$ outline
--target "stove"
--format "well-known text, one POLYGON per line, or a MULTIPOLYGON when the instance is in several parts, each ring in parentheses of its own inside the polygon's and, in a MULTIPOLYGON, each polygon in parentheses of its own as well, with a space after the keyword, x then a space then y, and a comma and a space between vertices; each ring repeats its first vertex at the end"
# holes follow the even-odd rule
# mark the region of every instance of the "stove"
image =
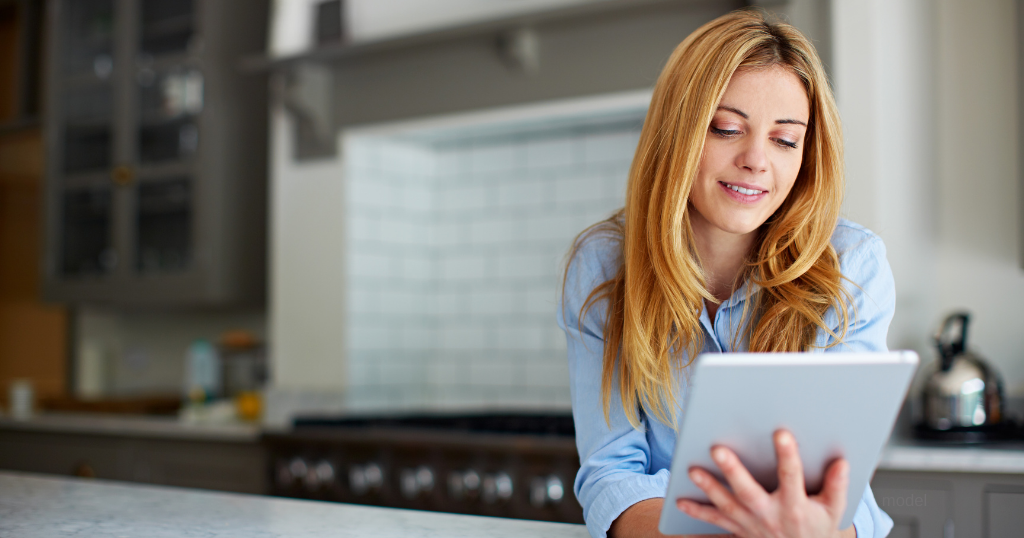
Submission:
POLYGON ((582 510, 571 489, 579 466, 571 414, 528 414, 481 414, 417 415, 351 418, 299 417, 290 432, 265 435, 263 439, 270 455, 271 493, 280 496, 391 507, 551 521, 583 523, 582 510))

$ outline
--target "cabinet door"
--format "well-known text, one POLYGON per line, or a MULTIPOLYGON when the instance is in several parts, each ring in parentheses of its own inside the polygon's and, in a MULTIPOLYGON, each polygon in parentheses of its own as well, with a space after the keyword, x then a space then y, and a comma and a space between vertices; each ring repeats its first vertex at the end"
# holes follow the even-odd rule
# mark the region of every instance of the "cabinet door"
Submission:
POLYGON ((70 176, 99 172, 104 175, 110 167, 114 156, 114 83, 115 63, 114 39, 115 17, 113 0, 76 0, 58 4, 61 17, 57 63, 59 67, 58 88, 62 135, 60 146, 62 153, 58 169, 70 176))
POLYGON ((922 479, 900 479, 877 475, 871 484, 878 506, 893 519, 895 526, 889 536, 893 538, 953 538, 952 503, 952 485, 944 482, 922 479))
POLYGON ((134 269, 139 275, 155 275, 187 271, 192 264, 193 242, 193 196, 191 179, 187 175, 139 182, 137 189, 135 224, 134 269))
POLYGON ((1006 490, 985 491, 985 518, 986 538, 1017 538, 1024 534, 1024 488, 1015 488, 1006 490))
POLYGON ((55 144, 51 144, 51 167, 57 178, 57 198, 53 203, 59 240, 55 246, 53 272, 65 278, 94 277, 111 273, 118 262, 114 245, 114 201, 109 179, 110 169, 115 158, 115 72, 122 67, 115 64, 115 5, 113 0, 77 0, 57 3, 59 17, 55 64, 58 68, 53 80, 55 99, 53 114, 58 120, 51 127, 56 131, 55 144))
POLYGON ((76 188, 67 188, 61 197, 59 269, 60 273, 67 277, 79 277, 101 275, 112 271, 116 265, 117 259, 113 245, 113 201, 111 188, 107 186, 83 186, 76 188))
POLYGON ((133 443, 135 449, 131 480, 157 484, 245 493, 266 494, 268 490, 265 451, 260 444, 250 443, 157 440, 138 440, 133 443))
POLYGON ((128 479, 130 452, 126 446, 115 439, 97 436, 13 431, 0 431, 0 469, 70 476, 81 476, 117 480, 128 479))

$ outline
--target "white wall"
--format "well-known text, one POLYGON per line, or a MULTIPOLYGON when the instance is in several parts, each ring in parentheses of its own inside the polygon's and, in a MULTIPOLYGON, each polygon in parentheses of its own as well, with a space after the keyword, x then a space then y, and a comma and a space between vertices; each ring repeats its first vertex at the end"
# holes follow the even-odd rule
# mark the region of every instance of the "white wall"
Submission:
POLYGON ((1018 106, 1016 12, 1019 2, 1012 0, 943 0, 938 3, 938 135, 938 223, 937 292, 940 312, 963 306, 976 313, 970 336, 976 349, 998 366, 1006 379, 1008 391, 1024 397, 1024 270, 1020 265, 1020 191, 1018 106))
POLYGON ((881 234, 886 243, 897 286, 897 312, 890 331, 890 348, 916 348, 926 361, 935 357, 930 338, 946 312, 964 307, 975 314, 969 345, 994 363, 1005 376, 1010 394, 1024 394, 1024 334, 1019 306, 1024 303, 1024 272, 1019 265, 1017 126, 1015 14, 1013 0, 970 1, 965 0, 833 0, 835 90, 844 124, 847 172, 846 215, 881 234))
POLYGON ((280 107, 274 107, 271 116, 271 169, 269 197, 269 243, 270 275, 268 310, 270 341, 271 373, 275 389, 295 392, 338 391, 345 386, 345 317, 344 300, 345 258, 344 177, 340 160, 295 161, 292 152, 292 121, 280 107))

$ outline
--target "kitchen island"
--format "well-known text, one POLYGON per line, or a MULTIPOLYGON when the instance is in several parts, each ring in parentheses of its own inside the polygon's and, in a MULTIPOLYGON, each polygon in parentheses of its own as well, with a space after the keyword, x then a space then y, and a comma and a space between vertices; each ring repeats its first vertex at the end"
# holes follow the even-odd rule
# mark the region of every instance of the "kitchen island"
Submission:
POLYGON ((588 536, 585 526, 567 524, 448 514, 266 497, 253 495, 208 492, 181 488, 128 484, 98 480, 53 477, 26 473, 0 472, 0 535, 24 538, 52 538, 68 536, 86 536, 97 538, 144 536, 151 538, 201 537, 205 538, 350 537, 386 538, 425 537, 461 537, 502 538, 547 537, 584 538, 588 536))

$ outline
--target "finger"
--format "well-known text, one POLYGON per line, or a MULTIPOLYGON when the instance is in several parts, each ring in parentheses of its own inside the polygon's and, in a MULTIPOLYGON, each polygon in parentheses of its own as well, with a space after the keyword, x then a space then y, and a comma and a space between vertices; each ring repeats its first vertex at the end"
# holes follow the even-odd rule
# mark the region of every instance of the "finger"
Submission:
POLYGON ((762 514, 770 502, 769 495, 761 485, 756 481, 733 451, 725 447, 717 446, 712 448, 711 456, 722 472, 734 494, 744 506, 754 513, 762 514))
POLYGON ((806 489, 803 470, 798 447, 794 436, 788 430, 780 429, 774 433, 774 442, 778 465, 779 490, 784 502, 795 504, 806 498, 806 489))
POLYGON ((756 519, 750 511, 715 477, 703 469, 691 468, 689 475, 690 479, 707 495, 708 499, 721 513, 745 527, 750 528, 755 524, 756 519))
POLYGON ((826 506, 828 510, 835 518, 839 518, 845 510, 847 501, 847 491, 849 484, 849 464, 845 459, 841 458, 832 463, 827 470, 821 493, 817 496, 818 500, 826 506))
POLYGON ((701 504, 696 502, 684 499, 677 499, 677 506, 679 510, 694 518, 716 525, 735 535, 742 533, 742 526, 738 524, 715 507, 701 504))

